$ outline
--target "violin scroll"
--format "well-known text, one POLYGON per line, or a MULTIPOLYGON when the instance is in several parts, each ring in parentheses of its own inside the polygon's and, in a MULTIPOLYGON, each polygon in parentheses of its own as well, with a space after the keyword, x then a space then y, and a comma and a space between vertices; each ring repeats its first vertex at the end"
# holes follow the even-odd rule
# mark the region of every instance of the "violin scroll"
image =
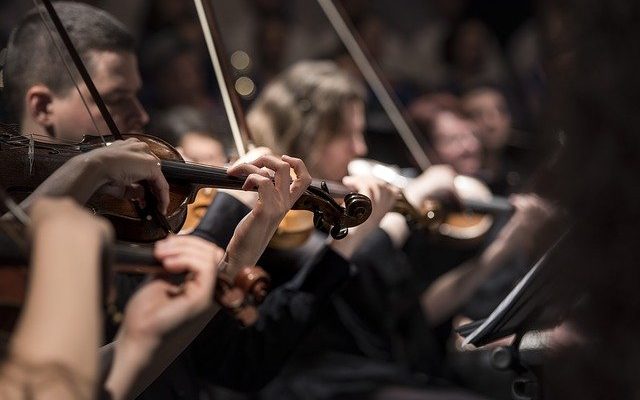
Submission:
POLYGON ((270 279, 267 273, 261 268, 257 266, 253 267, 248 266, 239 271, 232 282, 224 276, 219 275, 217 279, 215 298, 218 303, 229 312, 244 326, 250 326, 254 324, 258 317, 257 307, 263 302, 267 294, 270 283, 270 279))

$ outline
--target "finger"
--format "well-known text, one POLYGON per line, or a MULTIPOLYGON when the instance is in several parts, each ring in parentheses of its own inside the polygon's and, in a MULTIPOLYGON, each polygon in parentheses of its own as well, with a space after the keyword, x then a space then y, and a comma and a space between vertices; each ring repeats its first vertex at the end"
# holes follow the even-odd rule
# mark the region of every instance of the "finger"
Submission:
POLYGON ((150 177, 147 178, 147 180, 150 184, 150 188, 153 194, 158 201, 157 205, 158 209, 163 215, 167 215, 167 211, 170 201, 170 187, 166 179, 162 173, 160 167, 160 162, 156 162, 158 163, 152 168, 150 177))
POLYGON ((305 164, 301 159, 283 155, 282 160, 289 164, 295 173, 296 177, 290 187, 290 192, 292 196, 294 201, 298 199, 301 196, 311 183, 312 179, 305 164))
POLYGON ((129 199, 136 201, 144 201, 144 191, 143 187, 139 184, 133 184, 122 187, 123 192, 122 198, 129 199))
POLYGON ((227 169, 227 174, 231 176, 241 177, 250 175, 251 174, 258 174, 271 179, 271 174, 266 170, 251 164, 244 163, 240 164, 234 166, 227 169))
MULTIPOLYGON (((190 235, 171 235, 164 239, 156 242, 154 248, 154 254, 158 259, 183 253, 201 254, 204 257, 208 257, 214 254, 224 253, 222 249, 221 249, 213 243, 199 237, 190 235)), ((214 258, 220 258, 222 256, 214 258)))
POLYGON ((256 160, 253 164, 259 167, 265 167, 275 172, 274 178, 275 180, 275 186, 280 193, 289 193, 291 183, 290 166, 289 164, 273 156, 262 156, 256 160))
POLYGON ((270 198, 275 194, 275 188, 271 179, 260 175, 254 174, 250 174, 247 178, 243 186, 243 190, 252 191, 258 191, 259 197, 264 201, 265 197, 270 198))

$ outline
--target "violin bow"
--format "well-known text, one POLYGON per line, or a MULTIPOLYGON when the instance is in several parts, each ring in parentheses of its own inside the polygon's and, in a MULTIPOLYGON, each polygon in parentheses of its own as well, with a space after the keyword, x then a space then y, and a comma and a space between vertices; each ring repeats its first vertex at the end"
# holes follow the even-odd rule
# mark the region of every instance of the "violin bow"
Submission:
POLYGON ((384 77, 381 70, 366 47, 364 41, 351 22, 345 9, 333 0, 316 0, 334 29, 340 40, 347 50, 383 108, 403 142, 418 165, 424 172, 432 163, 418 138, 417 129, 413 123, 406 115, 406 111, 389 83, 384 77))
POLYGON ((252 142, 252 137, 245 118, 240 99, 237 94, 232 84, 230 70, 226 55, 226 50, 224 47, 213 8, 209 0, 194 0, 195 5, 204 36, 206 45, 213 65, 215 74, 229 121, 234 140, 239 156, 245 155, 247 151, 247 147, 251 147, 252 142))
MULTIPOLYGON (((121 133, 96 87, 87 69, 50 0, 40 0, 45 8, 46 11, 66 49, 97 107, 109 130, 116 140, 124 140, 121 133)), ((146 219, 151 218, 167 233, 171 233, 172 231, 168 221, 157 209, 157 200, 151 190, 148 182, 142 180, 141 184, 145 192, 146 208, 142 209, 137 202, 134 202, 134 206, 141 218, 146 219)), ((32 0, 40 15, 43 23, 59 53, 65 66, 71 77, 71 78, 87 109, 89 111, 87 104, 70 70, 46 20, 36 0, 32 0)), ((104 138, 97 128, 97 125, 89 112, 90 117, 93 123, 104 142, 104 138)))

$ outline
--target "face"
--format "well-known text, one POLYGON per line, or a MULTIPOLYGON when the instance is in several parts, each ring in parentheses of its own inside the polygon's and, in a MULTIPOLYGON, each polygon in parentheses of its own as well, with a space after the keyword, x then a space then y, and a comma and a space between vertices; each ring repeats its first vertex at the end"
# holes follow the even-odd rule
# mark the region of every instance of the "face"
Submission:
POLYGON ((313 173, 318 175, 318 177, 334 181, 341 181, 343 177, 347 175, 347 170, 349 162, 356 158, 366 156, 368 149, 364 138, 365 120, 364 104, 360 101, 354 101, 347 102, 343 107, 343 122, 337 134, 324 146, 312 155, 313 161, 313 173))
POLYGON ((506 144, 509 138, 511 130, 511 119, 505 99, 500 93, 494 90, 489 89, 468 94, 463 100, 463 106, 466 112, 476 124, 478 137, 482 143, 483 147, 490 152, 501 150, 506 144))
POLYGON ((439 158, 443 163, 451 165, 458 173, 466 175, 475 175, 479 171, 481 164, 481 149, 480 144, 473 131, 474 127, 472 123, 450 112, 441 112, 435 117, 433 133, 433 142, 434 148, 439 158))
MULTIPOLYGON (((97 89, 103 98, 113 118, 121 133, 128 133, 141 132, 143 127, 149 122, 149 118, 137 97, 142 85, 138 70, 137 60, 134 54, 127 52, 95 51, 90 54, 91 61, 88 68, 97 89)), ((59 139, 79 140, 85 135, 109 134, 110 132, 88 90, 84 84, 80 84, 80 91, 87 102, 91 115, 95 121, 97 129, 87 111, 78 92, 75 88, 70 89, 60 96, 53 96, 49 108, 52 132, 59 139)))
POLYGON ((193 162, 215 166, 223 166, 227 161, 227 157, 224 151, 222 144, 218 141, 203 133, 195 132, 188 132, 183 138, 180 143, 180 146, 185 157, 193 162))

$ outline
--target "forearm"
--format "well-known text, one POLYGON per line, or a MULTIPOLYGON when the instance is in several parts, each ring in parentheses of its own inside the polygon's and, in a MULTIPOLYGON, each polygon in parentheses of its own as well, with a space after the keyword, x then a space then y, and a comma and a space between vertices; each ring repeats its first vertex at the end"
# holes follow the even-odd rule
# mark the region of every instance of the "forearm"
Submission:
POLYGON ((117 340, 100 350, 103 361, 103 366, 109 368, 104 386, 113 400, 134 399, 148 387, 185 349, 199 334, 220 309, 218 306, 213 306, 205 312, 186 323, 178 329, 160 340, 154 340, 147 337, 142 340, 130 339, 125 332, 119 332, 117 340))
POLYGON ((34 247, 28 297, 23 313, 9 350, 27 362, 58 364, 88 379, 95 380, 98 367, 96 350, 101 340, 100 319, 100 262, 102 238, 98 232, 78 232, 72 231, 65 235, 60 235, 60 227, 55 224, 45 224, 34 235, 34 247))
POLYGON ((422 307, 430 323, 435 326, 450 317, 471 298, 480 285, 488 279, 491 274, 505 262, 506 256, 504 249, 498 244, 492 244, 478 257, 468 261, 441 276, 427 288, 421 297, 422 307))
POLYGON ((72 198, 80 204, 85 204, 98 188, 107 183, 107 181, 102 170, 94 159, 83 154, 72 158, 58 169, 41 184, 38 187, 34 192, 21 203, 22 208, 28 209, 36 199, 44 196, 55 197, 67 196, 72 198))

